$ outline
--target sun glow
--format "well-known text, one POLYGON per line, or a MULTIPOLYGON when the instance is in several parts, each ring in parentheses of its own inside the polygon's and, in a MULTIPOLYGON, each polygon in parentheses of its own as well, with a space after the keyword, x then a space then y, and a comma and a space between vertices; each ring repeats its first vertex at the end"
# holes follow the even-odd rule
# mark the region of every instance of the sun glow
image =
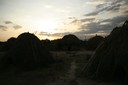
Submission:
POLYGON ((36 23, 38 31, 41 31, 49 33, 55 33, 56 32, 55 28, 56 30, 58 23, 57 21, 49 20, 42 20, 44 21, 39 21, 36 23))

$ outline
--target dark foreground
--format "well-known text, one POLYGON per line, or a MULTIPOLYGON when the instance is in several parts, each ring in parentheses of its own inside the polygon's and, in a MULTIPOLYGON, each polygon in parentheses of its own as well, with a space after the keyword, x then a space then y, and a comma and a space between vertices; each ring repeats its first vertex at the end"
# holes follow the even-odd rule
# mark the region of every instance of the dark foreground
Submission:
POLYGON ((86 66, 87 63, 89 59, 93 53, 94 52, 82 51, 74 51, 70 52, 51 52, 56 60, 58 62, 46 68, 34 70, 28 71, 21 69, 13 67, 11 67, 5 70, 2 70, 0 73, 0 85, 122 85, 121 83, 109 82, 94 81, 84 77, 81 77, 81 74, 80 74, 84 66, 86 66))

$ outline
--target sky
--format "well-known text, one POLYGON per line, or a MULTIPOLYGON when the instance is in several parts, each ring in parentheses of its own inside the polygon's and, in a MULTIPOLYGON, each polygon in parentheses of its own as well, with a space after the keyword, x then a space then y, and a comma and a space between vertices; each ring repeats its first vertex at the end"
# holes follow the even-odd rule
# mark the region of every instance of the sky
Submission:
POLYGON ((43 39, 49 39, 51 40, 60 38, 68 34, 73 34, 77 36, 78 38, 83 39, 91 37, 96 35, 106 36, 111 32, 113 28, 120 25, 126 20, 128 20, 128 0, 0 0, 0 41, 5 41, 9 39, 11 37, 16 37, 21 34, 21 33, 26 32, 34 33, 38 38, 43 39))

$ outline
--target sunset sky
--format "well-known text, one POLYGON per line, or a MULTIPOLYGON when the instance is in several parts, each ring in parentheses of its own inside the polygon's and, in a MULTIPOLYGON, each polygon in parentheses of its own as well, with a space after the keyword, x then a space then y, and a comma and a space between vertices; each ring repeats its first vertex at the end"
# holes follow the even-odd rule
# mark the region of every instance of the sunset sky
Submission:
POLYGON ((112 29, 116 26, 120 25, 122 23, 126 20, 128 20, 128 0, 0 0, 0 41, 5 41, 11 37, 16 37, 20 34, 24 32, 28 32, 33 33, 41 39, 51 39, 51 40, 55 39, 60 38, 67 34, 74 34, 81 39, 83 39, 86 37, 90 37, 96 35, 96 34, 104 36, 108 35, 112 29))

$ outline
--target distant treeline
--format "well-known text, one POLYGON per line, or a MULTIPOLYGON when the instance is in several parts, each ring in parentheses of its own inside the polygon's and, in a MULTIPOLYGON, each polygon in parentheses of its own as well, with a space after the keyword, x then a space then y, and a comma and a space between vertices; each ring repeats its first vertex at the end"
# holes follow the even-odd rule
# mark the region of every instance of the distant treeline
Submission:
MULTIPOLYGON (((85 50, 91 50, 91 51, 95 50, 98 46, 104 39, 102 36, 97 35, 87 40, 81 40, 74 35, 72 34, 68 34, 70 35, 65 35, 64 37, 60 39, 54 40, 51 41, 47 39, 45 40, 41 40, 42 43, 48 50, 53 51, 70 51, 85 50)), ((15 42, 16 38, 13 37, 9 39, 5 42, 0 42, 0 51, 4 51, 9 50, 14 42, 15 42)))

